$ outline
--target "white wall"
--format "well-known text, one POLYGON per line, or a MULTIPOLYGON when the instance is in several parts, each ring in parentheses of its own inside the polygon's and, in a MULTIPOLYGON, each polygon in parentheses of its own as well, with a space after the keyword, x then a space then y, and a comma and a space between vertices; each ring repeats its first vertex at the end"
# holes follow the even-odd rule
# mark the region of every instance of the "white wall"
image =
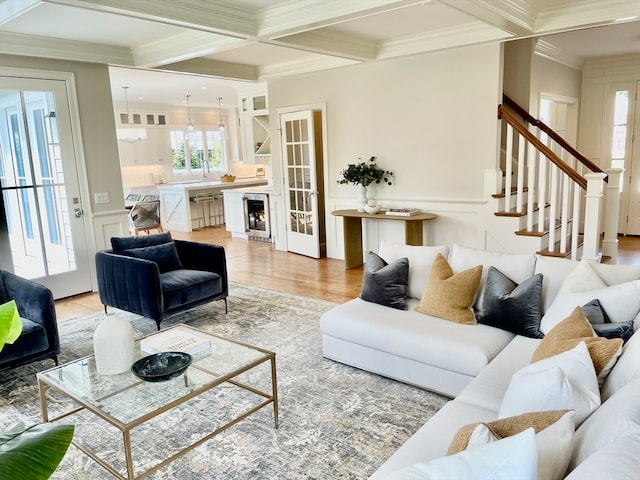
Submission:
MULTIPOLYGON (((395 173, 394 185, 378 187, 376 196, 383 206, 414 206, 441 214, 427 233, 430 242, 450 244, 454 241, 484 247, 484 230, 478 221, 477 211, 485 202, 483 178, 484 170, 497 168, 497 107, 501 98, 501 47, 498 43, 456 49, 274 80, 268 82, 272 126, 278 108, 326 103, 327 113, 327 149, 325 163, 325 183, 327 219, 327 253, 329 257, 343 258, 342 220, 329 214, 334 209, 355 207, 356 187, 338 185, 339 172, 349 163, 376 156, 379 166, 395 173)), ((403 222, 368 222, 364 247, 376 250, 380 239, 404 241, 403 222)), ((273 144, 272 168, 279 172, 280 147, 273 144)), ((279 139, 275 130, 271 136, 279 139)))

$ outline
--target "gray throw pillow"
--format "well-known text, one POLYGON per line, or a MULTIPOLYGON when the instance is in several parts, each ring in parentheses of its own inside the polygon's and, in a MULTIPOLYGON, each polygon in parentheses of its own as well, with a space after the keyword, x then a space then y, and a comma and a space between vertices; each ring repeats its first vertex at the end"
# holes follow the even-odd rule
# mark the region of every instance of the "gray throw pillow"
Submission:
POLYGON ((125 250, 122 254, 125 255, 137 258, 151 261, 157 264, 160 271, 160 273, 181 269, 182 265, 178 255, 174 240, 163 244, 125 250))
POLYGON ((363 300, 401 310, 407 310, 406 293, 408 286, 409 263, 408 258, 401 258, 394 261, 390 264, 373 252, 369 252, 366 260, 360 297, 363 300))
POLYGON ((624 343, 629 340, 634 333, 634 320, 623 322, 612 322, 598 299, 595 299, 582 306, 583 313, 592 325, 595 332, 598 336, 610 339, 621 338, 624 343))
POLYGON ((172 241, 170 232, 164 232, 162 233, 137 236, 121 237, 112 237, 111 242, 113 253, 120 254, 124 251, 129 249, 140 248, 162 244, 172 241))
POLYGON ((540 331, 542 282, 543 277, 541 273, 537 274, 518 285, 512 280, 497 269, 491 265, 488 272, 481 311, 476 311, 476 320, 480 323, 496 327, 517 334, 533 338, 543 338, 544 334, 540 331))

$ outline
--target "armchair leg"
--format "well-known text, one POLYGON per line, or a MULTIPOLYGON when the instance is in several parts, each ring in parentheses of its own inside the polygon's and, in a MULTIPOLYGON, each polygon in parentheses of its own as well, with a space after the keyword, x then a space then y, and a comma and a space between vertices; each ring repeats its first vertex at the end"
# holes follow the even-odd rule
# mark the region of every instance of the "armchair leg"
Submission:
POLYGON ((224 300, 225 310, 225 314, 229 313, 228 312, 227 298, 226 297, 222 300, 224 300))
POLYGON ((106 316, 107 314, 107 305, 104 305, 104 312, 106 316))

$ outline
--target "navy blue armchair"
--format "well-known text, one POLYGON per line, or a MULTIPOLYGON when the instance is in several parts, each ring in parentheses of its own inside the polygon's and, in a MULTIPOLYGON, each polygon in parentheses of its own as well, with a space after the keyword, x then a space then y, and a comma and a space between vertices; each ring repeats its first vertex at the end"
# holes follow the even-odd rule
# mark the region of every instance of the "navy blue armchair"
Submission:
POLYGON ((59 338, 54 300, 52 293, 47 287, 4 270, 0 270, 0 304, 15 300, 23 326, 21 336, 12 344, 6 344, 0 353, 0 370, 12 368, 38 360, 51 358, 58 365, 57 356, 60 352, 59 338))
POLYGON ((227 311, 228 283, 225 251, 223 246, 171 239, 170 232, 166 233, 127 237, 115 237, 111 239, 112 249, 97 252, 95 257, 100 300, 105 307, 105 313, 108 306, 135 313, 154 320, 159 330, 162 319, 174 314, 212 301, 223 300, 227 311))

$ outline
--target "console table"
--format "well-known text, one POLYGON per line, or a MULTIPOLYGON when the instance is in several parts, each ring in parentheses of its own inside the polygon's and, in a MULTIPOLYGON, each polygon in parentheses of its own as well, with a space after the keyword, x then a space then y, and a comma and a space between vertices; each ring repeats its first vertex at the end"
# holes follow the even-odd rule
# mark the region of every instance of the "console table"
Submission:
POLYGON ((369 214, 365 212, 360 212, 355 209, 346 209, 332 211, 332 215, 343 217, 344 231, 345 268, 348 269, 363 265, 362 228, 362 219, 377 220, 405 221, 405 243, 408 245, 423 245, 423 222, 435 219, 437 215, 429 213, 421 213, 410 216, 403 216, 387 215, 383 212, 375 214, 369 214))

